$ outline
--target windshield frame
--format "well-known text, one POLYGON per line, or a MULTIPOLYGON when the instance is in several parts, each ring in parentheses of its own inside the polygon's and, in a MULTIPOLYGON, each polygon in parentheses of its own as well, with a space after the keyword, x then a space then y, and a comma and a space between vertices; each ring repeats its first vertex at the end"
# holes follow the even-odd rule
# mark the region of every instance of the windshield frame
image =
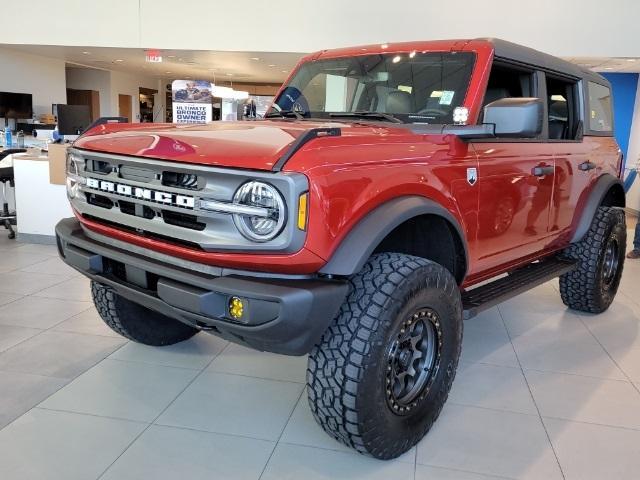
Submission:
MULTIPOLYGON (((476 74, 476 70, 479 60, 477 52, 470 50, 425 50, 417 53, 423 56, 430 55, 464 55, 469 59, 462 68, 468 69, 466 73, 466 80, 462 81, 456 93, 460 98, 453 104, 447 114, 434 119, 416 112, 404 113, 384 112, 373 110, 306 110, 296 108, 294 99, 293 107, 289 109, 280 107, 279 102, 283 95, 287 94, 288 89, 294 88, 301 97, 303 93, 292 85, 306 66, 320 62, 345 61, 367 57, 378 57, 388 64, 396 57, 403 55, 411 59, 416 55, 416 51, 395 51, 346 55, 304 59, 299 63, 275 96, 273 101, 265 114, 265 118, 273 119, 282 118, 296 118, 300 120, 313 120, 348 121, 353 120, 369 122, 389 122, 394 120, 381 118, 385 115, 395 117, 405 124, 421 124, 440 125, 453 123, 451 118, 454 107, 467 107, 476 74), (299 115, 279 115, 280 110, 290 114, 294 111, 299 115), (438 121, 444 118, 449 117, 446 121, 438 121)), ((387 67, 383 72, 390 72, 387 67)), ((365 83, 359 81, 359 86, 365 83)), ((350 79, 349 75, 343 76, 350 79)))

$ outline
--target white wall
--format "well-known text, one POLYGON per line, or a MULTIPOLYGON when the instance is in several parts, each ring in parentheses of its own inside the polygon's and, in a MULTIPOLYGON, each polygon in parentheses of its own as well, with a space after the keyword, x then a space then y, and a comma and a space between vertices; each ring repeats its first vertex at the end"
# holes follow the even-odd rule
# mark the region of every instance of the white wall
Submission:
POLYGON ((99 92, 100 106, 100 116, 106 116, 111 114, 111 72, 104 70, 85 68, 81 68, 67 67, 66 72, 66 76, 67 88, 83 90, 93 90, 99 92))
POLYGON ((0 48, 0 91, 23 93, 31 93, 33 97, 34 114, 51 113, 51 104, 66 103, 65 61, 30 55, 4 48, 0 48))
POLYGON ((132 107, 133 117, 132 122, 139 122, 139 87, 154 89, 160 91, 161 84, 160 80, 142 76, 136 76, 121 72, 111 71, 111 94, 110 98, 112 115, 117 115, 119 109, 118 98, 119 94, 128 95, 132 96, 133 109, 132 107))
POLYGON ((98 46, 253 51, 302 52, 355 44, 439 38, 500 37, 562 56, 640 56, 640 43, 637 39, 637 23, 640 16, 640 3, 636 0, 539 0, 535 2, 511 0, 461 0, 454 2, 411 0, 395 3, 384 0, 280 0, 274 1, 254 0, 214 1, 184 4, 170 0, 116 0, 87 2, 83 0, 57 0, 54 8, 49 0, 30 0, 29 8, 42 14, 29 15, 27 24, 17 21, 5 22, 0 32, 0 43, 98 46))

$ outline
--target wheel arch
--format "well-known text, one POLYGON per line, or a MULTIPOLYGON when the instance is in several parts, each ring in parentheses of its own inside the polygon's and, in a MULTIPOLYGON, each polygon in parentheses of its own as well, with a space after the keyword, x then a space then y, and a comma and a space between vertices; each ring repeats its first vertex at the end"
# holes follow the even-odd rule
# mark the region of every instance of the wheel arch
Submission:
POLYGON ((347 276, 357 273, 373 253, 384 251, 412 254, 443 264, 454 276, 460 285, 466 274, 468 263, 468 249, 462 227, 455 217, 445 208, 436 202, 427 198, 418 196, 407 196, 394 199, 376 208, 359 221, 344 238, 325 266, 320 270, 320 274, 347 276), (427 236, 418 243, 406 239, 414 229, 431 231, 433 235, 427 236), (430 238, 438 241, 429 242, 430 238))
POLYGON ((582 239, 589 229, 593 218, 598 207, 603 206, 624 208, 626 204, 624 188, 620 179, 610 174, 602 174, 596 181, 586 201, 576 229, 570 243, 578 242, 582 239))

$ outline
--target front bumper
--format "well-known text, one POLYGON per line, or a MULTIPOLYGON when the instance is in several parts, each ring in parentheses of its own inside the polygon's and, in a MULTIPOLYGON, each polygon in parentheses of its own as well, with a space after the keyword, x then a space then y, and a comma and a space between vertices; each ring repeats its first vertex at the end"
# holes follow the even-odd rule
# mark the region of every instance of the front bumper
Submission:
POLYGON ((227 339, 259 350, 291 355, 302 355, 308 353, 335 317, 348 292, 347 282, 314 278, 256 277, 226 269, 224 276, 216 276, 168 264, 154 257, 152 252, 148 255, 128 251, 88 237, 76 218, 61 220, 56 227, 57 244, 61 257, 66 263, 94 281, 112 287, 123 297, 170 317, 227 339), (232 297, 242 298, 246 308, 240 322, 235 320, 229 315, 228 306, 232 297))

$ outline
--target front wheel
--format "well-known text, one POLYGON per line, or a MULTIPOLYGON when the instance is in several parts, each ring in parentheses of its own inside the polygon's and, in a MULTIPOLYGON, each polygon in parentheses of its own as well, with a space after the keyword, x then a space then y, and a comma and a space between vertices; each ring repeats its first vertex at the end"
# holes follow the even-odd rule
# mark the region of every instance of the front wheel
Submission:
POLYGON ((459 289, 452 275, 442 265, 417 257, 393 253, 373 255, 362 270, 350 280, 351 290, 337 317, 310 354, 308 362, 307 387, 310 406, 316 420, 326 432, 343 443, 363 453, 382 459, 396 458, 421 440, 438 416, 447 398, 457 367, 462 337, 462 307, 459 289))
POLYGON ((577 268, 561 276, 559 281, 562 300, 569 307, 576 310, 593 313, 600 313, 606 310, 612 302, 617 292, 622 274, 626 248, 626 234, 625 213, 621 208, 609 207, 598 207, 589 230, 581 241, 571 245, 563 252, 564 256, 577 261, 577 268))

